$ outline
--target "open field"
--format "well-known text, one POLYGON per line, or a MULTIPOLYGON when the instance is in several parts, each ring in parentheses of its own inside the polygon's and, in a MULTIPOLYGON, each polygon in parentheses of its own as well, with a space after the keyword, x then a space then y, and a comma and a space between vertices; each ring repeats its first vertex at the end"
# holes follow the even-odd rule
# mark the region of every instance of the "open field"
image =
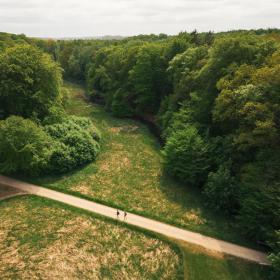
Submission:
MULTIPOLYGON (((10 199, 0 202, 0 218, 1 222, 0 229, 0 269, 1 279, 66 279, 118 279, 182 279, 183 271, 182 254, 169 242, 161 241, 161 237, 144 231, 140 231, 125 225, 110 221, 71 207, 45 199, 33 196, 27 196, 10 199)), ((266 280, 269 272, 268 267, 263 267, 241 260, 213 252, 175 240, 173 242, 180 246, 184 257, 184 272, 186 280, 202 280, 206 279, 213 280, 266 280)))
POLYGON ((51 176, 32 179, 28 178, 29 181, 64 192, 75 194, 113 206, 160 220, 217 238, 245 245, 254 245, 241 238, 238 229, 234 228, 234 223, 230 223, 226 218, 210 211, 204 206, 201 196, 197 190, 178 184, 164 174, 162 167, 162 157, 160 153, 160 147, 157 141, 145 126, 134 120, 114 118, 100 106, 89 103, 84 99, 84 89, 74 85, 68 85, 71 94, 67 110, 71 114, 90 117, 102 133, 102 151, 96 162, 88 165, 74 172, 61 176, 51 176))
POLYGON ((169 244, 145 234, 135 231, 116 223, 103 220, 80 210, 74 209, 52 201, 32 196, 26 196, 0 202, 0 279, 137 279, 182 279, 182 260, 180 254, 176 253, 169 244))
MULTIPOLYGON (((209 250, 232 256, 256 263, 269 265, 271 263, 267 260, 267 256, 265 253, 213 238, 205 236, 204 235, 183 229, 135 214, 126 212, 125 224, 131 225, 141 229, 155 233, 164 235, 166 238, 175 239, 199 246, 209 250)), ((23 182, 0 175, 0 184, 7 185, 22 190, 27 193, 53 200, 81 209, 115 220, 119 221, 116 215, 116 209, 112 207, 108 206, 75 196, 56 191, 46 188, 23 182)), ((121 210, 121 220, 124 220, 124 214, 121 210)))

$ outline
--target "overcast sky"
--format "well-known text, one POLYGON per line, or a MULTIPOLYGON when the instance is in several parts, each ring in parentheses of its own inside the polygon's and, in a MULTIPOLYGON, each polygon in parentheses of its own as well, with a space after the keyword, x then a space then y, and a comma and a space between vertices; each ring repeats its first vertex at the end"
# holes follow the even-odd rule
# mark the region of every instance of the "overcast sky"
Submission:
POLYGON ((280 0, 0 0, 0 31, 15 33, 23 33, 29 36, 50 37, 62 37, 108 35, 126 35, 158 33, 174 34, 183 31, 191 31, 195 29, 199 31, 219 31, 223 30, 280 27, 280 0))

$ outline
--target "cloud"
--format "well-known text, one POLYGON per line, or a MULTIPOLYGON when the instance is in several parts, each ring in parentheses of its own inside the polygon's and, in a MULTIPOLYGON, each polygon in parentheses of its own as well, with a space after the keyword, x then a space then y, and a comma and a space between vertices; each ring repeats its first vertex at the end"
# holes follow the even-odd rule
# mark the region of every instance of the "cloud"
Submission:
POLYGON ((111 34, 116 35, 129 35, 143 33, 165 33, 174 34, 184 30, 190 31, 196 29, 203 31, 211 30, 215 31, 242 28, 256 28, 279 27, 280 5, 280 0, 171 0, 57 0, 0 0, 0 21, 1 31, 17 33, 24 33, 30 36, 58 37, 71 36, 87 36, 111 34))

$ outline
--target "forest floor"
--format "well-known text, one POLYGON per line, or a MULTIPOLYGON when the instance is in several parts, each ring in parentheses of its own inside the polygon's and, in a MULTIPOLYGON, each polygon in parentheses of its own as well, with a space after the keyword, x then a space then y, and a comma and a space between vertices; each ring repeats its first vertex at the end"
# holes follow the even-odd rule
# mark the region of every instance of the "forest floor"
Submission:
POLYGON ((223 215, 211 211, 205 206, 199 190, 178 183, 164 173, 162 162, 163 158, 160 151, 160 146, 157 140, 150 132, 146 126, 135 120, 114 118, 102 106, 89 103, 85 97, 85 92, 83 88, 72 84, 67 84, 70 94, 70 98, 67 108, 69 114, 89 117, 102 134, 102 150, 96 161, 76 171, 58 176, 47 176, 36 178, 24 178, 24 180, 59 191, 79 196, 114 207, 161 221, 223 240, 259 249, 255 244, 241 237, 240 233, 234 222, 223 215))

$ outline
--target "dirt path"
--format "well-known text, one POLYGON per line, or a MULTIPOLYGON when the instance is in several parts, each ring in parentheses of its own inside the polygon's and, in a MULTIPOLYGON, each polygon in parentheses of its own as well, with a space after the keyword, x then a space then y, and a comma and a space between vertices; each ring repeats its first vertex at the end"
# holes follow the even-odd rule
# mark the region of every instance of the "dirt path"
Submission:
POLYGON ((18 189, 13 188, 8 186, 3 186, 1 187, 0 185, 0 201, 5 199, 20 195, 22 195, 27 194, 22 191, 18 189))
MULTIPOLYGON (((162 234, 171 238, 182 240, 186 242, 198 245, 210 250, 212 250, 248 260, 262 264, 269 264, 267 257, 264 253, 255 250, 240 246, 227 242, 208 237, 200 234, 185 230, 134 214, 128 213, 127 217, 125 221, 127 223, 142 228, 158 233, 162 234)), ((107 206, 69 195, 20 181, 0 175, 0 186, 7 186, 19 189, 24 192, 55 200, 64 203, 83 209, 108 217, 113 219, 117 219, 116 214, 116 209, 107 206)), ((123 213, 121 210, 120 220, 123 220, 123 213)))

